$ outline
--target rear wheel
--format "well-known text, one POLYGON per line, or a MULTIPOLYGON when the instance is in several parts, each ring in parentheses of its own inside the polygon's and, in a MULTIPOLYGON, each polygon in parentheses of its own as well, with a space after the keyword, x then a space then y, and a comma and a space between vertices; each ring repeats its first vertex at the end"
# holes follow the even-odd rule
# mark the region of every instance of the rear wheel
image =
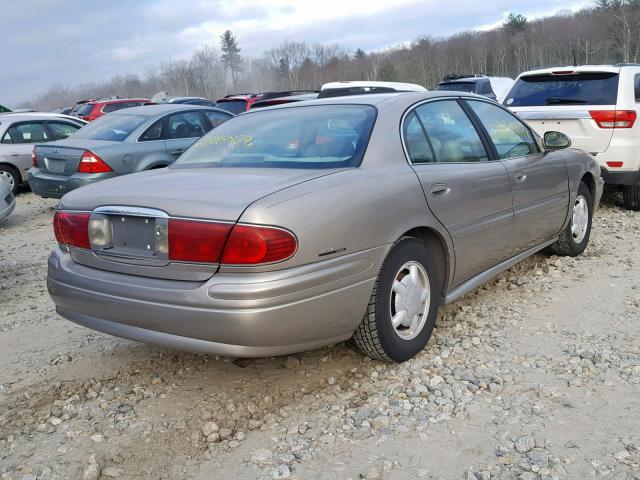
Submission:
POLYGON ((433 259, 423 242, 411 237, 404 237, 392 247, 381 269, 369 303, 367 312, 352 338, 353 343, 365 354, 376 359, 398 362, 403 362, 413 357, 423 349, 431 335, 435 324, 439 300, 440 280, 435 273, 436 269, 433 259))
POLYGON ((20 173, 14 167, 7 165, 0 165, 0 176, 8 180, 14 194, 16 194, 21 183, 20 173))
POLYGON ((636 211, 640 211, 640 178, 638 178, 633 184, 629 185, 625 185, 623 188, 623 200, 625 208, 636 211))
POLYGON ((582 182, 579 187, 578 193, 574 202, 571 220, 556 242, 550 246, 552 252, 558 255, 569 256, 578 256, 585 250, 589 240, 592 222, 593 210, 593 202, 590 191, 586 184, 582 182))

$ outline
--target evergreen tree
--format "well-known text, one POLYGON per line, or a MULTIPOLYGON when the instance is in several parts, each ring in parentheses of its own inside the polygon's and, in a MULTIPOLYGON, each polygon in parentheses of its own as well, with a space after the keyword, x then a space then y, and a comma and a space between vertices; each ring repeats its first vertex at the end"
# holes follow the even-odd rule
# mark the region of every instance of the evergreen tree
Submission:
POLYGON ((237 40, 230 30, 226 30, 220 38, 220 48, 223 53, 222 60, 226 70, 230 71, 234 85, 236 84, 238 74, 241 70, 241 59, 240 52, 241 50, 238 46, 237 40))
POLYGON ((365 58, 366 56, 366 55, 365 51, 360 48, 359 48, 355 51, 354 56, 354 58, 357 60, 361 60, 365 58))

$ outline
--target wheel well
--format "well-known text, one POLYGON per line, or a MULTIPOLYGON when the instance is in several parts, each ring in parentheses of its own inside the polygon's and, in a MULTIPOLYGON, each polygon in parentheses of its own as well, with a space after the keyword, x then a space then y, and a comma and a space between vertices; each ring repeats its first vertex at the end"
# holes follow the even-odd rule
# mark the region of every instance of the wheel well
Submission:
POLYGON ((444 241, 441 237, 438 232, 428 227, 417 227, 405 233, 404 236, 416 238, 423 242, 433 257, 437 269, 436 273, 441 282, 442 293, 444 297, 447 286, 449 275, 450 264, 448 252, 444 241))
POLYGON ((15 172, 16 173, 18 178, 22 181, 22 175, 20 170, 15 166, 9 163, 0 162, 0 166, 5 167, 15 172))
POLYGON ((595 180, 592 174, 590 173, 585 173, 581 179, 581 183, 582 182, 586 184, 588 188, 592 198, 594 198, 596 193, 595 190, 596 190, 595 185, 595 180))

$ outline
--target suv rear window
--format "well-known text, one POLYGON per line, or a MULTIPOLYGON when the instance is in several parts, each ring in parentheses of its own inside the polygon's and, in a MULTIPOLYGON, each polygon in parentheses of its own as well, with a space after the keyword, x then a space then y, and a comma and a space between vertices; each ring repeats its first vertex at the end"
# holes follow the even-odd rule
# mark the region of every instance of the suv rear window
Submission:
POLYGON ((265 109, 233 118, 219 126, 194 144, 170 168, 232 167, 320 169, 354 167, 361 163, 376 116, 375 107, 364 105, 323 105, 271 110, 265 109))
POLYGON ((85 116, 90 114, 94 107, 94 104, 86 103, 87 104, 82 104, 78 107, 74 109, 74 113, 79 114, 77 115, 85 116))
POLYGON ((357 87, 330 88, 320 91, 317 98, 321 99, 324 98, 329 98, 347 96, 380 93, 394 93, 402 91, 387 87, 369 87, 359 86, 357 87))
POLYGON ((613 105, 617 104, 618 84, 618 74, 610 72, 587 72, 564 75, 533 75, 519 78, 505 100, 504 104, 509 107, 530 106, 576 105, 613 105))
POLYGON ((438 91, 454 91, 471 93, 475 93, 476 86, 475 82, 449 82, 447 83, 440 83, 437 88, 438 91))
POLYGON ((239 114, 246 111, 247 106, 247 102, 243 100, 233 100, 229 101, 219 101, 216 103, 216 107, 224 110, 234 114, 235 115, 239 114))

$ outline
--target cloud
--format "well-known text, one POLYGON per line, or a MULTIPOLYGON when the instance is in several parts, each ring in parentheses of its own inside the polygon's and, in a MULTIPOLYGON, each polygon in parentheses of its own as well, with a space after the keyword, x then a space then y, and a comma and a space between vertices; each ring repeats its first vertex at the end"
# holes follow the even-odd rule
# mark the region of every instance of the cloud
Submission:
MULTIPOLYGON (((514 7, 512 1, 498 0, 489 3, 472 0, 458 0, 454 9, 444 0, 323 0, 320 4, 303 0, 192 0, 186 9, 183 2, 164 0, 130 2, 126 0, 69 0, 63 1, 31 0, 27 2, 4 2, 0 23, 3 39, 3 61, 0 70, 0 103, 14 105, 41 93, 54 83, 71 85, 105 79, 117 74, 140 73, 164 61, 189 57, 194 49, 205 44, 217 46, 224 30, 231 29, 238 38, 243 55, 255 56, 285 40, 330 43, 339 43, 351 49, 361 48, 370 51, 405 43, 422 36, 444 36, 468 29, 485 29, 500 24, 514 7)), ((517 12, 533 18, 569 9, 574 10, 590 5, 590 1, 537 0, 518 2, 517 12)))

